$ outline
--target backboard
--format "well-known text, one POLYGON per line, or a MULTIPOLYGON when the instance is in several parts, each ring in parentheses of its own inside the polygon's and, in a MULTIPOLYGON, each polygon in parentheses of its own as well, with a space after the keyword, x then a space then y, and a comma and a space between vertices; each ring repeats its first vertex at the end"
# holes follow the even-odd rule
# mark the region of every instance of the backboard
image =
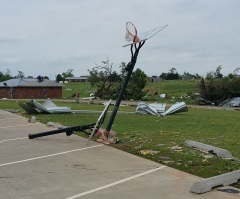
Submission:
POLYGON ((125 38, 127 42, 128 43, 123 46, 124 47, 128 46, 130 45, 139 43, 145 41, 149 39, 168 26, 168 25, 161 26, 150 30, 139 34, 138 36, 137 34, 137 30, 135 26, 133 24, 135 31, 129 30, 129 23, 132 24, 131 22, 127 22, 126 25, 126 34, 125 38), (132 40, 128 39, 130 38, 134 38, 132 40))

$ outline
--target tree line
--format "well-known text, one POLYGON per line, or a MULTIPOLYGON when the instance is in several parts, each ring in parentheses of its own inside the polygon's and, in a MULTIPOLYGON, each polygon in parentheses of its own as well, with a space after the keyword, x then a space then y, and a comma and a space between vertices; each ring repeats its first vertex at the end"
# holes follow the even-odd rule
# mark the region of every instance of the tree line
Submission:
POLYGON ((208 72, 205 79, 201 77, 201 80, 198 85, 198 89, 201 96, 203 98, 214 103, 215 105, 219 105, 222 102, 227 99, 230 99, 236 97, 240 97, 240 78, 237 74, 240 69, 240 68, 236 68, 233 72, 224 77, 221 73, 221 69, 222 69, 221 65, 217 67, 215 71, 208 72))
MULTIPOLYGON (((240 77, 236 74, 239 72, 240 68, 237 68, 231 73, 224 77, 221 72, 222 67, 220 64, 214 71, 210 71, 206 74, 205 78, 201 77, 197 74, 191 74, 185 71, 183 75, 181 75, 177 72, 176 68, 172 68, 166 73, 163 72, 159 77, 165 80, 193 79, 199 79, 198 90, 202 98, 213 102, 217 105, 221 102, 227 99, 235 97, 240 97, 240 77)), ((124 79, 126 75, 126 63, 122 62, 119 67, 119 72, 113 70, 113 63, 110 62, 108 58, 106 60, 102 61, 102 65, 98 65, 90 70, 88 70, 89 74, 88 78, 92 86, 96 88, 95 96, 105 99, 116 99, 121 88, 124 79)), ((127 99, 140 100, 146 94, 143 90, 147 83, 147 76, 141 69, 137 68, 132 74, 126 90, 124 94, 123 99, 127 99)), ((11 76, 11 72, 8 70, 5 72, 0 72, 0 82, 5 81, 9 79, 19 77, 24 77, 24 73, 19 70, 17 76, 13 77, 11 76)), ((73 73, 74 69, 68 69, 67 71, 57 75, 56 80, 57 82, 62 81, 67 77, 74 77, 73 73)), ((43 78, 48 79, 48 76, 43 78)))
POLYGON ((205 100, 213 102, 215 105, 219 105, 222 102, 227 99, 230 99, 236 97, 240 97, 240 75, 239 77, 238 73, 240 70, 240 68, 236 68, 232 73, 230 73, 226 76, 225 76, 221 73, 222 67, 221 65, 220 65, 216 67, 215 71, 211 71, 207 72, 205 78, 200 76, 197 74, 193 75, 185 71, 183 75, 180 75, 176 70, 176 68, 171 68, 168 73, 162 73, 159 77, 165 80, 191 79, 198 79, 200 80, 197 86, 197 92, 200 93, 201 98, 204 98, 205 100))
MULTIPOLYGON (((31 76, 25 77, 24 72, 20 71, 18 71, 17 75, 13 76, 12 77, 11 72, 8 68, 6 72, 0 71, 0 82, 10 80, 8 79, 19 78, 24 78, 33 79, 33 76, 31 76)), ((49 79, 49 77, 45 76, 40 76, 39 74, 39 76, 35 78, 40 79, 41 77, 42 81, 44 79, 49 79)))

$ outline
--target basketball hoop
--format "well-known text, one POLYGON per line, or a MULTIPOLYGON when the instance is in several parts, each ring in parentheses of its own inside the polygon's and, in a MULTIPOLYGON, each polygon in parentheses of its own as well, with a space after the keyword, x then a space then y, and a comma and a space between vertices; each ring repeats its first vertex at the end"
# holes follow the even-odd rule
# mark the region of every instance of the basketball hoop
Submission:
POLYGON ((104 135, 102 137, 104 141, 110 142, 108 138, 109 136, 106 134, 110 132, 110 131, 116 115, 118 110, 124 93, 126 89, 127 85, 129 81, 135 65, 136 63, 139 51, 143 45, 144 45, 146 40, 147 40, 156 34, 167 26, 167 25, 153 29, 149 31, 143 33, 138 36, 136 27, 130 22, 126 22, 126 31, 125 40, 129 43, 123 46, 124 47, 131 45, 131 60, 127 65, 125 69, 127 72, 127 74, 123 83, 119 94, 115 104, 110 118, 106 128, 105 132, 101 133, 104 135))
POLYGON ((125 39, 127 43, 127 44, 122 47, 125 47, 134 44, 136 44, 145 41, 149 39, 168 26, 168 25, 161 26, 150 30, 145 32, 143 32, 140 34, 138 34, 136 27, 131 22, 127 22, 126 25, 126 32, 125 39))

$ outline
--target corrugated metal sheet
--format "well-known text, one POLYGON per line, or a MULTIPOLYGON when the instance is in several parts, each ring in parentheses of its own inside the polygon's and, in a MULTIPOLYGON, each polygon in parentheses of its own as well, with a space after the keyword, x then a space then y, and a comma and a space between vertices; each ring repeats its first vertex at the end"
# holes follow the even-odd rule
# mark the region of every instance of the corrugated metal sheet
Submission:
POLYGON ((54 81, 50 80, 44 79, 44 81, 40 82, 37 81, 37 79, 27 79, 18 78, 14 79, 11 79, 6 81, 0 82, 0 87, 20 87, 18 86, 25 87, 62 87, 62 85, 54 81))

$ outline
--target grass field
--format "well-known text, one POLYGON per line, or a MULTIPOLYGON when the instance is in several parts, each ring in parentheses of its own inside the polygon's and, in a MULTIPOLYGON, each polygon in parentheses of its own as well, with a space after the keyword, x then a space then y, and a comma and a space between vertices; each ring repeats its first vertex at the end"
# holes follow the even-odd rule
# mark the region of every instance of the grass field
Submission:
MULTIPOLYGON (((195 103, 195 100, 192 98, 193 93, 197 93, 197 88, 198 80, 165 80, 161 82, 150 83, 149 82, 143 90, 147 92, 147 96, 143 99, 146 101, 170 102, 171 102, 183 100, 180 98, 183 96, 191 96, 191 98, 184 98, 186 99, 183 99, 189 103, 195 103), (162 93, 166 94, 166 99, 160 99, 159 94, 164 94, 162 93)), ((94 93, 95 89, 95 88, 91 87, 91 84, 87 82, 82 82, 80 83, 65 83, 63 86, 63 98, 69 99, 73 93, 80 91, 81 98, 82 97, 89 97, 90 93, 94 93)))
MULTIPOLYGON (((120 141, 118 144, 112 144, 111 146, 119 149, 166 165, 201 177, 210 177, 239 169, 240 161, 240 132, 239 134, 240 125, 239 121, 240 115, 240 111, 232 110, 221 110, 197 108, 189 108, 189 111, 187 112, 161 117, 149 115, 131 114, 117 114, 112 130, 117 132, 117 135, 120 141), (189 139, 229 150, 235 158, 230 160, 226 160, 216 156, 210 158, 204 153, 196 150, 192 148, 186 147, 185 142, 189 139), (175 151, 174 147, 179 149, 175 151)), ((100 114, 39 114, 35 115, 38 121, 45 123, 50 121, 59 123, 63 125, 70 126, 89 124, 94 123, 100 114)), ((58 105, 70 106, 74 109, 87 110, 103 110, 103 106, 98 104, 79 104, 71 102, 54 102, 58 105)), ((11 109, 19 108, 16 101, 9 101, 0 101, 0 109, 13 108, 11 109)), ((119 111, 135 111, 135 106, 121 106, 119 111)), ((29 118, 32 116, 21 111, 22 115, 29 118)), ((108 115, 103 126, 106 126, 110 115, 108 115)), ((83 133, 77 133, 81 136, 86 137, 83 133)), ((234 186, 240 187, 239 183, 234 186)))
POLYGON ((93 88, 89 82, 74 82, 76 83, 71 82, 69 83, 64 83, 63 86, 62 92, 63 98, 65 98, 70 99, 72 94, 76 93, 76 92, 80 91, 80 97, 90 97, 88 96, 92 93, 94 93, 95 89, 96 88, 93 88))
POLYGON ((145 90, 153 91, 155 92, 168 94, 170 96, 183 96, 181 95, 189 94, 189 95, 195 92, 197 92, 197 85, 199 81, 200 80, 165 80, 161 82, 149 83, 146 85, 145 90))

